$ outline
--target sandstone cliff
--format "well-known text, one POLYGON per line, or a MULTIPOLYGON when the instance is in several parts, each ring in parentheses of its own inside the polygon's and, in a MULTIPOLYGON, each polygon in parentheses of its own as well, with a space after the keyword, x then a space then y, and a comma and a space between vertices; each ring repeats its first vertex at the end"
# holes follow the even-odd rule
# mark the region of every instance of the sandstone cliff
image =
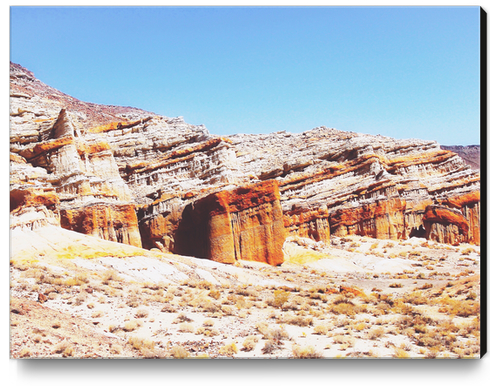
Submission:
POLYGON ((23 67, 10 63, 10 148, 11 228, 22 227, 33 228, 49 224, 106 239, 149 249, 154 248, 232 263, 237 260, 257 260, 276 265, 282 262, 282 243, 287 235, 297 235, 328 243, 331 236, 358 235, 386 239, 403 239, 416 236, 447 243, 480 242, 480 176, 455 153, 442 149, 436 142, 411 139, 403 140, 347 132, 321 127, 298 134, 283 132, 259 135, 240 134, 224 137, 210 134, 205 127, 187 124, 181 117, 171 118, 128 107, 105 106, 79 101, 44 84, 23 67))
POLYGON ((209 258, 215 261, 226 263, 233 263, 239 260, 266 262, 272 265, 280 265, 284 260, 282 247, 286 237, 283 220, 278 185, 276 181, 267 181, 262 183, 246 186, 233 190, 224 190, 210 195, 187 206, 183 213, 179 228, 176 232, 175 251, 181 254, 209 258))

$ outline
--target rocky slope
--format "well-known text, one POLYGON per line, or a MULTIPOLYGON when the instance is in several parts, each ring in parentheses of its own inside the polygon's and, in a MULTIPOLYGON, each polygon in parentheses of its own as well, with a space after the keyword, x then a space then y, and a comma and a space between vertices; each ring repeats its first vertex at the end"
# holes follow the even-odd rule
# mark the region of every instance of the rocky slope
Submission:
POLYGON ((402 140, 347 132, 321 127, 297 134, 282 132, 261 135, 241 134, 223 137, 210 134, 205 127, 187 124, 181 117, 171 118, 128 107, 105 106, 79 101, 44 84, 21 66, 10 63, 10 140, 11 228, 31 229, 51 225, 135 246, 192 255, 230 263, 240 260, 257 260, 275 265, 283 261, 282 241, 289 234, 329 243, 330 236, 354 235, 397 240, 416 236, 455 245, 464 242, 480 244, 480 176, 452 151, 444 150, 434 141, 402 140))

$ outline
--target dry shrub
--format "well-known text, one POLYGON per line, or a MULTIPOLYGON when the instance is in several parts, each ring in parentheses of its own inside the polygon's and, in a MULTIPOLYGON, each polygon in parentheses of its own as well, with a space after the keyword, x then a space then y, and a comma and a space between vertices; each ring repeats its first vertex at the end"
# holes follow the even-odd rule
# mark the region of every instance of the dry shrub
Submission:
POLYGON ((385 332, 384 328, 380 327, 376 328, 374 328, 368 331, 367 338, 370 340, 376 340, 383 336, 385 333, 385 332))
POLYGON ((222 307, 221 305, 221 311, 226 315, 234 315, 235 311, 232 306, 227 305, 223 305, 222 307))
POLYGON ((480 304, 472 300, 460 300, 452 299, 445 297, 442 301, 443 305, 438 311, 462 317, 466 317, 479 315, 480 311, 480 304))
POLYGON ((81 292, 75 299, 74 304, 75 306, 79 306, 83 304, 86 300, 87 299, 87 295, 86 292, 81 292))
POLYGON ((266 338, 274 340, 278 341, 282 341, 284 339, 289 339, 289 335, 282 325, 280 328, 278 328, 270 329, 268 334, 266 338))
POLYGON ((245 296, 250 297, 255 297, 259 296, 259 292, 252 288, 251 288, 247 285, 241 285, 234 291, 236 294, 245 296))
POLYGON ((401 288, 404 286, 400 283, 392 283, 388 286, 391 288, 401 288))
POLYGON ((277 323, 296 325, 297 326, 303 327, 312 326, 313 324, 313 319, 311 316, 309 317, 298 315, 293 315, 288 313, 283 315, 279 316, 277 323))
POLYGON ((173 306, 169 304, 164 304, 161 310, 161 312, 168 313, 173 313, 177 312, 177 309, 173 306))
POLYGON ((103 316, 104 314, 104 312, 100 310, 98 311, 96 311, 92 313, 91 317, 94 318, 98 318, 103 316))
POLYGON ((404 349, 400 348, 395 348, 395 351, 393 357, 396 358, 401 359, 405 359, 410 358, 410 355, 404 349))
POLYGON ((290 299, 284 305, 283 303, 282 309, 287 310, 304 310, 306 311, 310 309, 310 305, 307 303, 305 298, 301 296, 294 296, 294 297, 290 299))
POLYGON ((220 335, 220 332, 219 334, 218 330, 211 328, 206 328, 204 332, 204 335, 208 337, 212 337, 220 335))
POLYGON ((137 318, 144 318, 148 317, 149 313, 149 311, 145 309, 138 309, 137 311, 136 309, 135 316, 137 318))
POLYGON ((398 320, 396 324, 397 326, 402 328, 419 326, 418 328, 419 330, 423 327, 420 326, 432 325, 436 324, 436 322, 431 318, 426 316, 418 315, 412 316, 414 317, 406 316, 402 317, 398 320))
POLYGON ((428 333, 422 333, 415 337, 415 342, 418 346, 429 347, 439 347, 441 343, 442 342, 438 339, 438 336, 434 333, 430 333, 426 332, 428 333))
POLYGON ((70 357, 74 355, 74 350, 72 346, 66 341, 63 341, 58 344, 57 344, 53 350, 53 353, 62 354, 63 357, 70 357))
POLYGON ((267 337, 270 331, 270 329, 268 323, 264 322, 258 322, 255 327, 259 333, 263 335, 265 339, 267 337))
POLYGON ((403 297, 403 302, 408 303, 415 305, 420 305, 429 304, 429 300, 425 294, 419 291, 415 291, 411 293, 410 293, 403 297))
POLYGON ((273 301, 273 305, 278 308, 282 308, 285 303, 287 302, 290 295, 291 294, 287 291, 281 290, 275 290, 273 294, 274 296, 273 301))
POLYGON ((121 330, 121 327, 117 325, 110 325, 108 328, 109 332, 114 333, 118 331, 119 330, 121 330))
POLYGON ((136 308, 140 306, 141 305, 141 301, 139 297, 137 295, 133 294, 134 295, 129 296, 126 303, 129 307, 134 308, 136 308))
POLYGON ((186 286, 192 288, 196 288, 198 285, 198 280, 190 278, 186 278, 180 285, 182 286, 186 286))
POLYGON ((203 326, 210 327, 214 326, 214 321, 210 319, 207 319, 203 321, 203 326))
POLYGON ((190 353, 183 347, 179 345, 175 345, 177 346, 173 346, 170 351, 170 356, 176 359, 184 359, 190 357, 190 353))
POLYGON ((177 317, 172 323, 174 324, 184 322, 193 322, 193 320, 185 315, 184 313, 180 313, 177 317))
POLYGON ((361 322, 354 325, 354 327, 357 331, 361 331, 367 328, 367 324, 363 322, 361 322))
POLYGON ((29 358, 31 356, 31 352, 29 348, 23 348, 19 353, 19 357, 22 358, 29 358))
POLYGON ((218 300, 221 296, 221 292, 218 290, 214 289, 209 291, 208 296, 215 299, 216 300, 218 300))
POLYGON ((330 330, 328 326, 326 325, 318 325, 314 327, 314 333, 318 335, 327 335, 330 330))
POLYGON ((208 300, 209 301, 205 301, 202 305, 202 310, 205 312, 209 312, 214 313, 219 311, 221 307, 217 304, 213 302, 208 300))
POLYGON ((463 337, 468 337, 469 335, 473 335, 479 337, 480 333, 480 323, 479 318, 473 318, 473 319, 463 322, 459 331, 459 335, 463 337))
POLYGON ((440 351, 438 347, 431 347, 424 357, 426 359, 433 359, 437 358, 438 355, 440 351))
POLYGON ((252 302, 248 301, 242 296, 238 296, 235 304, 236 308, 240 310, 241 309, 248 309, 252 307, 252 302))
POLYGON ((223 356, 232 356, 238 353, 238 350, 236 344, 233 342, 224 346, 219 349, 219 354, 223 356))
POLYGON ((128 342, 131 346, 137 350, 141 351, 144 347, 145 348, 149 350, 153 350, 155 346, 155 342, 154 342, 150 340, 137 337, 129 337, 128 342))
POLYGON ((262 353, 265 354, 271 354, 275 351, 279 349, 280 349, 283 344, 281 341, 279 341, 272 339, 268 339, 270 340, 267 340, 262 349, 262 353))
POLYGON ((354 347, 355 343, 355 338, 345 335, 335 335, 333 338, 333 343, 337 344, 346 345, 348 346, 346 347, 354 347))
POLYGON ((203 335, 209 337, 213 337, 219 335, 219 332, 215 329, 207 327, 200 327, 196 330, 195 334, 198 335, 203 335))
POLYGON ((178 330, 179 332, 188 333, 194 333, 195 330, 193 325, 185 322, 180 324, 178 330))
POLYGON ((122 280, 116 271, 112 269, 108 269, 110 270, 105 271, 102 276, 102 284, 107 285, 109 285, 111 281, 120 281, 122 280))
POLYGON ((205 280, 202 280, 197 283, 197 288, 201 289, 205 289, 210 290, 214 288, 215 286, 214 284, 205 280))
POLYGON ((467 296, 466 300, 476 300, 478 295, 476 295, 478 294, 474 292, 470 292, 467 296))
POLYGON ((242 345, 244 345, 243 346, 242 350, 247 352, 251 351, 255 349, 256 345, 259 340, 258 336, 254 335, 250 336, 248 336, 244 341, 242 345))
POLYGON ((136 321, 128 321, 130 322, 126 322, 123 327, 123 330, 127 332, 131 332, 135 330, 140 327, 139 323, 136 321))
POLYGON ((398 305, 392 310, 395 312, 399 313, 403 315, 412 315, 416 312, 414 307, 408 304, 400 303, 396 304, 398 305))
POLYGON ((195 294, 193 299, 192 300, 188 300, 186 301, 188 305, 198 308, 206 310, 212 312, 216 312, 219 308, 214 304, 212 299, 207 296, 205 291, 202 291, 196 294, 195 294))
POLYGON ((333 306, 331 306, 330 310, 335 314, 339 315, 341 314, 345 315, 352 316, 356 315, 358 313, 358 309, 355 304, 348 300, 348 299, 345 299, 341 300, 335 301, 333 306))
POLYGON ((322 358, 322 354, 316 351, 314 347, 310 346, 302 347, 298 345, 294 345, 292 351, 293 357, 297 359, 309 359, 322 358))

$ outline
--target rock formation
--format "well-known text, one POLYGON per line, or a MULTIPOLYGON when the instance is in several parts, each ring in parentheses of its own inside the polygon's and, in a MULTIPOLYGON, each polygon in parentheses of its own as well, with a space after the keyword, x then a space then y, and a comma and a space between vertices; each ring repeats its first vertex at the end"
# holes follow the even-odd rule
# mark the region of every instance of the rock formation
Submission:
POLYGON ((267 181, 260 183, 242 187, 232 190, 224 190, 207 196, 188 205, 183 212, 179 228, 176 233, 175 246, 175 251, 181 254, 208 258, 215 261, 226 263, 233 263, 238 260, 259 261, 279 266, 284 260, 282 246, 286 238, 280 201, 278 185, 276 181, 267 181))
POLYGON ((411 139, 399 140, 320 127, 302 133, 240 134, 223 137, 210 134, 205 127, 187 124, 181 117, 171 118, 129 107, 106 106, 82 102, 44 84, 21 66, 10 63, 10 150, 11 228, 53 225, 106 239, 149 249, 153 248, 231 263, 240 260, 255 260, 279 265, 282 260, 281 246, 286 235, 295 235, 329 243, 330 236, 360 235, 386 239, 404 239, 415 236, 452 244, 480 242, 480 174, 469 167, 457 154, 441 148, 436 142, 411 139))

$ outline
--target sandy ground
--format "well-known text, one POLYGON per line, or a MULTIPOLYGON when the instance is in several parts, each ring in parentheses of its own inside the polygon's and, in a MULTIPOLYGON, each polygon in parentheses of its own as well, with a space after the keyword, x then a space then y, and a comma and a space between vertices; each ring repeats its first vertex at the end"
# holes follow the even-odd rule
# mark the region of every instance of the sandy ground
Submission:
POLYGON ((334 238, 329 246, 306 239, 289 238, 284 246, 286 261, 281 267, 243 261, 233 266, 205 260, 145 250, 97 239, 54 227, 45 227, 34 231, 16 231, 11 238, 11 357, 132 358, 212 358, 223 357, 246 358, 336 358, 351 357, 402 358, 466 358, 479 356, 480 255, 478 246, 462 245, 455 247, 415 238, 401 242, 360 237, 334 238))

